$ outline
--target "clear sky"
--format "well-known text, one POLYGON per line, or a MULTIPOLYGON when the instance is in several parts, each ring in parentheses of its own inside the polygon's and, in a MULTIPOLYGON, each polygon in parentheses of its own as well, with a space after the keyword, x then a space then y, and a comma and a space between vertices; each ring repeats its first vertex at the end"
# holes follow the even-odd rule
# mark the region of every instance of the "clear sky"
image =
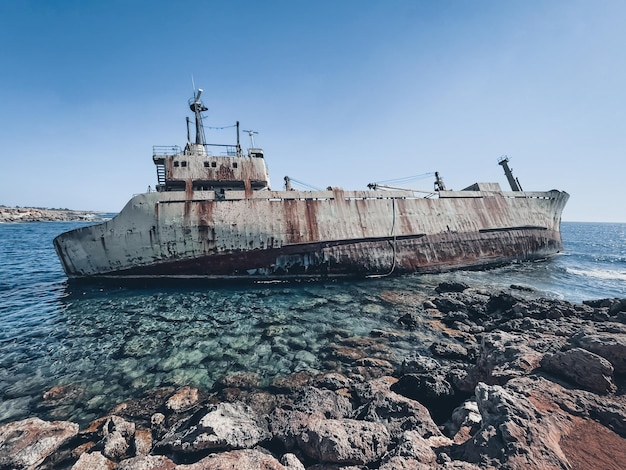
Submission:
MULTIPOLYGON (((316 187, 341 186, 347 189, 366 189, 366 183, 440 171, 448 188, 461 189, 477 181, 495 181, 509 189, 497 158, 505 154, 525 190, 562 189, 572 195, 562 219, 572 221, 626 221, 626 1, 620 0, 324 0, 308 1, 0 0, 0 204, 119 211, 131 196, 155 185, 157 175, 151 158, 153 145, 184 145, 193 78, 209 109, 205 125, 219 127, 241 122, 242 129, 257 130, 256 144, 264 149, 274 189, 281 189, 285 174, 316 187)), ((207 131, 207 141, 234 143, 236 134, 231 130, 207 131)), ((410 188, 432 189, 431 178, 409 183, 410 188)))

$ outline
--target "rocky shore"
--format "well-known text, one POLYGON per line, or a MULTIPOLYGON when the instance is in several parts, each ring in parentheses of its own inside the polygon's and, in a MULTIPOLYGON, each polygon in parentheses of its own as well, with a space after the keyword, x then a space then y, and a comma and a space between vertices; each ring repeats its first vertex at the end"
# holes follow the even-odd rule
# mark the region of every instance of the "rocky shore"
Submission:
MULTIPOLYGON (((399 329, 423 328, 423 318, 428 318, 429 326, 440 330, 446 339, 432 342, 429 353, 406 357, 398 368, 375 356, 362 357, 355 345, 351 370, 317 375, 301 373, 275 380, 269 389, 259 387, 260 378, 252 374, 235 374, 223 377, 213 391, 203 391, 192 387, 156 389, 137 400, 126 401, 85 427, 66 421, 45 421, 34 417, 0 426, 0 468, 160 470, 165 469, 313 469, 563 469, 626 469, 626 299, 608 299, 575 303, 528 296, 525 289, 515 285, 503 292, 487 292, 457 283, 445 283, 438 286, 436 295, 426 298, 398 320, 399 329)), ((48 400, 62 402, 72 392, 59 386, 46 392, 48 400)), ((375 330, 371 338, 391 337, 396 332, 375 330)))
POLYGON ((23 222, 37 222, 60 221, 97 221, 102 220, 102 214, 86 211, 80 211, 65 209, 48 209, 40 208, 12 207, 0 206, 0 223, 23 222))

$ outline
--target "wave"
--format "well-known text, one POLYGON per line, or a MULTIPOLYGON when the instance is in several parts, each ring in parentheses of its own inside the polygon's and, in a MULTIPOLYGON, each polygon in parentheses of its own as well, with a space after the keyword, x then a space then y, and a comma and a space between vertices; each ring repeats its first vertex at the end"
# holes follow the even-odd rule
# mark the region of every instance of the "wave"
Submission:
POLYGON ((584 269, 566 268, 567 272, 572 274, 577 275, 599 279, 608 280, 615 280, 626 281, 626 271, 619 271, 604 269, 584 269))

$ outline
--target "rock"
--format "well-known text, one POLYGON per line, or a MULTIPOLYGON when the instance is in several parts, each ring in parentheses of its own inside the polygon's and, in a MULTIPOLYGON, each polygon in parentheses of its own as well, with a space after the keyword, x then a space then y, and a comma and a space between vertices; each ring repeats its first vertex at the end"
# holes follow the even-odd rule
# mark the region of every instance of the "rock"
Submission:
POLYGON ((459 447, 463 451, 461 459, 474 463, 514 469, 571 468, 559 445, 562 430, 568 420, 558 416, 546 417, 525 397, 496 385, 491 386, 480 383, 476 388, 476 400, 483 421, 478 432, 464 444, 459 447))
POLYGON ((407 374, 401 377, 398 382, 391 386, 391 390, 411 399, 418 401, 429 409, 431 415, 436 422, 442 421, 448 418, 450 412, 456 406, 460 400, 456 398, 452 385, 448 382, 443 374, 434 372, 429 374, 407 374))
POLYGON ((152 434, 150 430, 146 429, 140 429, 136 431, 134 437, 134 444, 135 454, 138 456, 143 456, 147 455, 151 452, 153 443, 152 434))
POLYGON ((350 385, 350 380, 344 375, 340 373, 336 372, 328 372, 319 375, 314 378, 314 385, 319 388, 323 388, 333 390, 337 390, 349 387, 350 385))
POLYGON ((197 423, 181 431, 169 431, 156 446, 183 452, 195 452, 208 449, 215 450, 228 450, 250 448, 271 437, 267 423, 262 419, 249 407, 242 403, 221 403, 209 406, 209 411, 197 423))
POLYGON ((422 323, 416 315, 412 313, 406 313, 398 319, 398 323, 404 327, 410 329, 415 329, 419 327, 422 323))
POLYGON ((443 281, 435 289, 436 293, 452 292, 462 292, 469 289, 469 285, 465 283, 461 282, 447 282, 443 281))
POLYGON ((310 414, 320 414, 328 418, 334 418, 336 419, 348 417, 353 413, 353 408, 351 402, 346 396, 342 395, 335 391, 318 389, 314 387, 307 387, 301 393, 299 397, 294 400, 293 409, 310 414))
POLYGON ((225 375, 220 378, 216 384, 217 387, 222 388, 236 388, 248 390, 259 388, 260 382, 261 380, 258 374, 247 372, 239 372, 225 375))
POLYGON ((410 429, 417 431, 423 437, 437 436, 441 435, 427 408, 417 401, 403 396, 390 390, 390 384, 378 379, 355 387, 354 391, 358 400, 361 404, 355 412, 353 418, 360 420, 365 420, 383 424, 387 429, 393 438, 398 438, 405 430, 410 429))
POLYGON ((432 343, 429 349, 435 355, 439 357, 453 360, 456 359, 466 360, 469 356, 467 348, 458 343, 447 341, 449 342, 436 342, 432 343))
POLYGON ((529 336, 495 331, 483 335, 481 341, 477 362, 477 369, 480 380, 490 384, 503 384, 512 378, 528 374, 539 366, 543 354, 528 346, 529 342, 529 336))
POLYGON ((299 372, 287 376, 275 378, 272 382, 271 385, 276 391, 281 392, 289 393, 303 388, 310 384, 312 380, 311 374, 304 372, 299 372))
POLYGON ((571 341, 573 345, 587 350, 605 358, 612 364, 616 373, 626 373, 626 334, 622 333, 605 333, 603 332, 593 333, 586 331, 581 331, 572 337, 571 341))
POLYGON ((103 441, 104 447, 102 452, 105 457, 114 461, 119 461, 126 457, 129 449, 129 445, 125 437, 117 430, 106 435, 103 441))
MULTIPOLYGON (((116 466, 116 470, 171 470, 181 468, 168 458, 168 457, 160 455, 153 456, 139 456, 125 460, 116 466)), ((95 468, 89 470, 94 470, 95 468)))
POLYGON ((513 379, 506 384, 507 388, 529 397, 536 403, 540 403, 543 410, 561 411, 571 415, 587 419, 592 419, 612 430, 621 436, 626 437, 626 401, 621 397, 601 396, 591 392, 583 390, 566 388, 543 377, 530 376, 513 379))
POLYGON ((297 439, 302 434, 312 421, 326 419, 322 414, 309 414, 305 412, 289 409, 277 408, 269 415, 269 428, 274 439, 282 444, 286 450, 290 451, 297 448, 297 439))
POLYGON ((430 445, 429 441, 420 436, 416 431, 405 431, 401 436, 399 440, 398 445, 385 455, 381 462, 379 470, 399 470, 403 469, 424 470, 432 469, 436 464, 436 455, 430 445))
POLYGON ((133 436, 135 432, 135 424, 122 418, 114 415, 107 418, 102 428, 102 435, 105 436, 111 433, 116 432, 120 433, 124 438, 129 438, 133 436))
MULTIPOLYGON (((620 397, 601 396, 587 391, 567 388, 541 377, 529 376, 511 380, 505 387, 515 393, 524 395, 536 408, 542 421, 546 423, 553 423, 552 429, 546 434, 546 438, 559 439, 560 449, 571 466, 562 468, 597 468, 619 470, 625 468, 626 456, 626 419, 626 406, 620 397)), ((533 430, 534 426, 522 422, 521 425, 533 430)))
POLYGON ((166 408, 171 411, 179 413, 186 410, 197 404, 199 400, 199 392, 197 388, 193 387, 183 387, 168 399, 166 403, 166 408))
POLYGON ((476 431, 479 427, 482 420, 476 401, 470 400, 466 400, 452 412, 451 416, 449 421, 445 423, 445 433, 453 439, 456 444, 460 444, 468 440, 476 431))
POLYGON ((77 435, 79 428, 78 424, 65 421, 57 421, 49 422, 33 417, 0 426, 0 468, 33 468, 43 463, 45 459, 53 454, 64 444, 77 435))
POLYGON ((92 453, 83 453, 76 462, 71 468, 71 470, 111 470, 116 468, 116 463, 106 458, 102 453, 98 452, 94 452, 92 453))
POLYGON ((298 446, 307 456, 320 462, 329 463, 352 464, 365 465, 377 460, 386 452, 391 440, 390 434, 382 424, 364 421, 348 419, 337 420, 333 419, 313 420, 298 437, 298 446))
POLYGON ((212 454, 193 464, 175 466, 176 470, 292 470, 282 465, 276 458, 269 454, 256 449, 244 449, 212 454))
POLYGON ((415 355, 405 358, 402 363, 400 370, 402 374, 406 374, 417 373, 417 374, 429 372, 434 371, 440 368, 441 364, 435 359, 431 357, 425 356, 419 354, 415 354, 415 355))
POLYGON ((600 393, 611 393, 616 391, 616 387, 613 381, 613 367, 609 361, 598 355, 581 348, 574 348, 572 349, 554 354, 544 356, 541 362, 541 366, 548 371, 564 377, 590 390, 600 393))
POLYGON ((282 456, 279 462, 289 470, 306 470, 305 467, 295 454, 287 453, 282 456))

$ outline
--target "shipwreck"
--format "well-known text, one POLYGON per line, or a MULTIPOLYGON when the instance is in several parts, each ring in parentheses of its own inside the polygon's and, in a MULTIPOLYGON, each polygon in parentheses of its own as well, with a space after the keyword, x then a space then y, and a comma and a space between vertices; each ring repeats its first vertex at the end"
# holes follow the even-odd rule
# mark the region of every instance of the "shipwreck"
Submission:
POLYGON ((195 141, 190 140, 190 121, 187 117, 187 144, 183 147, 153 147, 153 156, 157 177, 156 189, 132 197, 118 215, 106 222, 75 229, 55 237, 54 246, 68 278, 81 280, 177 278, 236 279, 263 280, 383 275, 407 273, 433 273, 465 268, 480 268, 548 257, 562 250, 560 227, 561 213, 570 195, 562 191, 524 191, 509 169, 507 157, 499 159, 512 190, 503 192, 498 183, 475 183, 460 191, 448 191, 437 173, 433 190, 426 194, 407 189, 385 188, 372 183, 367 190, 347 191, 337 187, 321 191, 293 190, 287 177, 284 191, 272 191, 263 150, 254 146, 253 131, 248 131, 253 145, 244 152, 240 143, 238 122, 236 143, 224 146, 206 143, 202 115, 207 109, 200 99, 202 90, 197 90, 188 103, 195 116, 195 141))

